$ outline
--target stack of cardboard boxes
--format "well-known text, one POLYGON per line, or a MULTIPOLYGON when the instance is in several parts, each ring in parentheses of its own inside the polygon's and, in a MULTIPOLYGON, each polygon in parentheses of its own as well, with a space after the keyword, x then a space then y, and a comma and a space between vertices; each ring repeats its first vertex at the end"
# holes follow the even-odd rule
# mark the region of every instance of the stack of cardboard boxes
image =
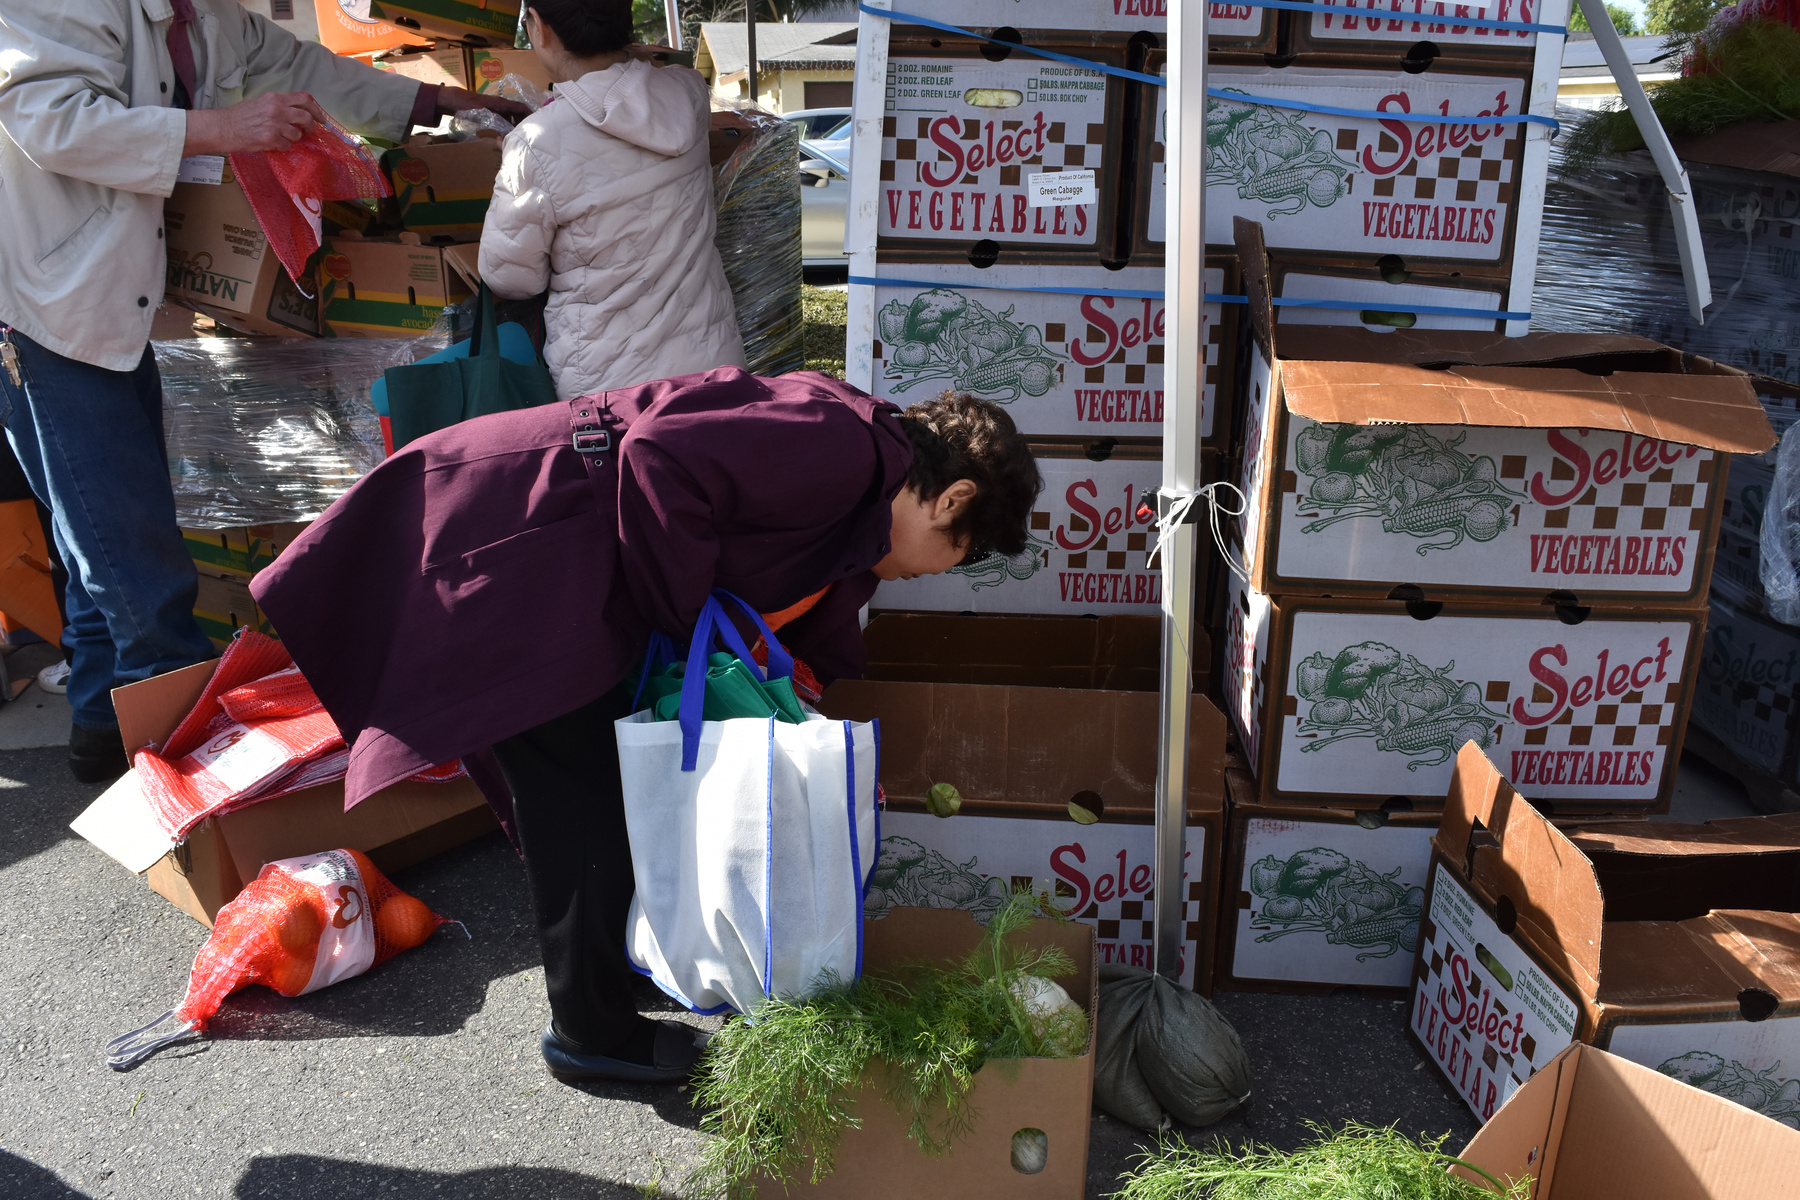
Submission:
MULTIPOLYGON (((501 157, 500 139, 486 132, 468 141, 423 133, 383 155, 382 167, 394 192, 393 205, 330 204, 324 212, 324 245, 304 280, 291 280, 270 250, 247 199, 224 160, 193 160, 166 206, 169 300, 240 331, 290 337, 406 337, 429 330, 445 308, 469 296, 472 284, 454 266, 453 246, 478 243, 501 157)), ((384 54, 368 55, 371 65, 425 82, 493 93, 509 74, 545 90, 550 82, 534 51, 510 49, 518 5, 421 2, 393 7, 388 16, 400 30, 423 32, 384 54)), ((344 52, 364 50, 360 42, 344 52)))
POLYGON ((1476 747, 1467 744, 1460 753, 1430 861, 1431 876, 1417 954, 1412 961, 1410 1030, 1479 1118, 1486 1121, 1523 1084, 1573 1042, 1595 1046, 1800 1129, 1800 875, 1800 816, 1726 819, 1699 826, 1634 821, 1561 832, 1476 747))
POLYGON ((1225 700, 1245 763, 1233 790, 1232 864, 1228 871, 1220 978, 1233 983, 1405 986, 1406 957, 1417 943, 1429 832, 1449 786, 1456 750, 1472 740, 1500 765, 1520 791, 1559 819, 1667 811, 1701 661, 1708 581, 1718 540, 1729 456, 1766 451, 1774 436, 1744 374, 1634 337, 1413 333, 1277 326, 1251 227, 1244 241, 1251 338, 1240 483, 1246 499, 1220 629, 1225 700))

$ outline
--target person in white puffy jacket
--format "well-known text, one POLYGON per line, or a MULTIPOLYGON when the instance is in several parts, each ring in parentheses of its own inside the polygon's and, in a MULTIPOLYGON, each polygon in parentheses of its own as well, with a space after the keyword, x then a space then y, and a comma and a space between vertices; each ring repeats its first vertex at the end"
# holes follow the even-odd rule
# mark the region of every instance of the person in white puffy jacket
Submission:
POLYGON ((711 119, 707 82, 693 69, 652 65, 644 48, 633 48, 630 0, 528 0, 527 33, 555 84, 553 100, 509 134, 480 249, 480 275, 498 297, 526 298, 548 290, 545 358, 561 399, 732 365, 747 366, 732 297, 714 241, 716 219, 709 149, 711 119))

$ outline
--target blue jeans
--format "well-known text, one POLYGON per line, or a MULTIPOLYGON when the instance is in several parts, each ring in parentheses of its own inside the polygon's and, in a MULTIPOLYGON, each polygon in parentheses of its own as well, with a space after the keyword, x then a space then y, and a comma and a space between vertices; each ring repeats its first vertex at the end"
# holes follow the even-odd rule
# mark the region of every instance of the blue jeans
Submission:
POLYGON ((14 331, 5 334, 16 350, 22 386, 0 369, 0 421, 35 494, 54 512, 53 535, 69 571, 64 642, 70 653, 69 699, 75 724, 101 729, 117 726, 110 690, 214 657, 216 652, 193 618, 198 576, 178 530, 164 444, 161 380, 150 348, 133 372, 115 372, 62 357, 14 331))

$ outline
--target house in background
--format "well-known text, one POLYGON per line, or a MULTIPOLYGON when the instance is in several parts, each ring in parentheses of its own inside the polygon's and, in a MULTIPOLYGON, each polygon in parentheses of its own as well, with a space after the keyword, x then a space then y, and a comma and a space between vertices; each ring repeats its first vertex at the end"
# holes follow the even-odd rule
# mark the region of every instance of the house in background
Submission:
MULTIPOLYGON (((757 23, 758 103, 776 113, 851 105, 855 63, 857 26, 855 22, 810 21, 786 23, 757 23)), ((748 99, 748 35, 744 23, 702 23, 698 42, 694 48, 696 66, 722 100, 748 99)))
MULTIPOLYGON (((1557 99, 1559 104, 1588 109, 1617 107, 1623 103, 1619 89, 1590 31, 1575 31, 1569 35, 1560 74, 1557 99)), ((1677 78, 1680 72, 1680 56, 1667 48, 1665 35, 1637 35, 1620 38, 1627 55, 1640 82, 1647 85, 1677 78)))

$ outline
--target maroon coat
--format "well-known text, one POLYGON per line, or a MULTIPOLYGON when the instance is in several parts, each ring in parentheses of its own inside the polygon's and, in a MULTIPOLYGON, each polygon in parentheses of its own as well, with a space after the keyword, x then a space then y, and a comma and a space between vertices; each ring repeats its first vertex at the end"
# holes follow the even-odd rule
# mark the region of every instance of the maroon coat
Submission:
POLYGON ((778 611, 832 584, 832 592, 781 636, 825 680, 860 673, 864 661, 858 614, 878 583, 870 568, 890 551, 891 499, 903 488, 913 453, 892 406, 822 374, 806 373, 767 380, 724 368, 528 410, 478 418, 414 442, 359 481, 253 582, 253 593, 353 748, 346 789, 351 804, 430 765, 470 754, 590 702, 619 684, 640 662, 653 628, 685 641, 711 588, 731 590, 762 612, 778 611), (594 456, 577 452, 571 434, 604 411, 611 412, 613 449, 594 456))

